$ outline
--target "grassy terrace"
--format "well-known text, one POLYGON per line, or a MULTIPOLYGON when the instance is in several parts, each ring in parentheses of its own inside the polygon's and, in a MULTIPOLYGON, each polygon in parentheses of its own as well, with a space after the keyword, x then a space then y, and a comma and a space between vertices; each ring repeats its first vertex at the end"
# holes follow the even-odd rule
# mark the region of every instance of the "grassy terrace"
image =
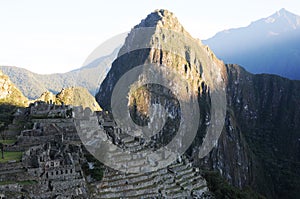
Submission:
POLYGON ((5 140, 0 140, 0 143, 9 145, 12 144, 13 144, 17 141, 14 139, 9 139, 5 140))
POLYGON ((23 152, 4 152, 4 159, 2 159, 1 154, 0 152, 0 163, 5 163, 10 161, 14 161, 14 159, 17 163, 18 162, 21 160, 23 152))

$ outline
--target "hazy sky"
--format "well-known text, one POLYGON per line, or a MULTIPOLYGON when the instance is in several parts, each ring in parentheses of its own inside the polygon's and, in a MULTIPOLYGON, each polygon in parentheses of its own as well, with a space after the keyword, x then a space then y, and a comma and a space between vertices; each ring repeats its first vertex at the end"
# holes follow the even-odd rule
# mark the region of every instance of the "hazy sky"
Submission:
POLYGON ((41 0, 0 0, 0 22, 1 26, 0 35, 0 65, 8 65, 22 67, 38 73, 44 73, 65 72, 80 67, 88 56, 99 44, 115 35, 128 31, 137 24, 151 12, 159 8, 167 9, 173 12, 186 29, 195 37, 202 39, 206 39, 213 36, 217 32, 225 29, 246 26, 258 19, 269 16, 284 7, 291 12, 300 15, 300 0, 254 0, 250 1, 242 0, 205 0, 207 1, 199 0, 192 1, 186 0, 132 0, 122 1, 110 0, 106 1, 96 0, 84 0, 80 1, 72 0, 53 0, 49 1, 41 0))

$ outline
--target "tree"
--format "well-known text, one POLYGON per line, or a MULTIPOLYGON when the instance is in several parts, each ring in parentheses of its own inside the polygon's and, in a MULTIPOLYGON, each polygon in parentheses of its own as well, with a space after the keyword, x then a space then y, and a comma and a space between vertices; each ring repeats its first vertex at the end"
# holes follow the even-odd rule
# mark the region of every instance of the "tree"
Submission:
POLYGON ((0 147, 2 156, 2 159, 4 159, 4 144, 2 143, 0 143, 0 147))

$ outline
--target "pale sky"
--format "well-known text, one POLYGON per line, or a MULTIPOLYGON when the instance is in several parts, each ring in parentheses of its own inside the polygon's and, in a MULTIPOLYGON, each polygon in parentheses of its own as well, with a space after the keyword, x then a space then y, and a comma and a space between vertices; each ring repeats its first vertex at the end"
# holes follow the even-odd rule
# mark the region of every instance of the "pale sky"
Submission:
POLYGON ((175 14, 185 29, 191 33, 194 38, 206 39, 211 37, 218 32, 227 29, 248 26, 251 22, 268 16, 283 8, 300 16, 300 0, 254 0, 250 1, 240 0, 205 0, 196 0, 192 1, 186 0, 130 0, 124 1, 109 0, 105 1, 99 0, 53 0, 49 1, 43 0, 0 0, 0 22, 1 26, 0 35, 0 65, 16 66, 28 69, 37 73, 51 73, 66 72, 81 67, 85 60, 93 50, 103 42, 112 37, 119 34, 130 30, 133 26, 137 24, 150 13, 156 9, 167 9, 175 14))

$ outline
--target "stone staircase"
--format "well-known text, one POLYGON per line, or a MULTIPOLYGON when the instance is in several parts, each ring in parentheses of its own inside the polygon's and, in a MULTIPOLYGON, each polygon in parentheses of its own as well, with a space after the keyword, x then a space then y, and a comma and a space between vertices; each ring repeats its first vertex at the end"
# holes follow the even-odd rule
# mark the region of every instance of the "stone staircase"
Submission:
MULTIPOLYGON (((181 157, 180 160, 175 161, 174 163, 166 167, 153 172, 143 173, 126 173, 109 169, 106 170, 102 182, 97 187, 97 194, 93 196, 96 198, 211 198, 205 179, 200 174, 197 169, 193 167, 189 160, 185 157, 181 157)), ((125 149, 132 151, 130 155, 125 155, 122 153, 115 151, 108 151, 111 160, 121 164, 139 169, 143 165, 148 163, 143 158, 139 158, 140 153, 135 154, 133 151, 137 151, 141 152, 145 150, 138 140, 130 136, 123 136, 121 140, 125 149)))
MULTIPOLYGON (((206 180, 201 176, 197 168, 193 168, 191 163, 186 157, 181 157, 170 165, 154 171, 148 172, 139 172, 143 166, 151 164, 146 161, 143 151, 149 149, 149 142, 129 135, 124 133, 119 133, 114 137, 118 137, 118 150, 108 150, 106 154, 110 160, 120 165, 124 165, 125 167, 136 168, 137 173, 127 173, 107 168, 102 181, 96 185, 96 190, 91 198, 173 198, 212 198, 207 186, 206 180), (124 153, 124 151, 129 151, 128 153, 124 153)), ((91 113, 88 120, 86 116, 83 120, 77 119, 77 125, 88 137, 94 134, 93 126, 98 125, 95 121, 95 115, 91 113)), ((109 137, 107 133, 105 136, 105 131, 101 131, 101 137, 109 137)), ((161 162, 165 161, 161 156, 161 162)), ((160 161, 159 157, 157 161, 160 161)))
POLYGON ((165 168, 153 172, 145 173, 127 174, 109 169, 106 170, 103 180, 97 187, 97 193, 94 198, 211 198, 207 186, 205 179, 192 166, 186 158, 180 162, 178 161, 165 168))

